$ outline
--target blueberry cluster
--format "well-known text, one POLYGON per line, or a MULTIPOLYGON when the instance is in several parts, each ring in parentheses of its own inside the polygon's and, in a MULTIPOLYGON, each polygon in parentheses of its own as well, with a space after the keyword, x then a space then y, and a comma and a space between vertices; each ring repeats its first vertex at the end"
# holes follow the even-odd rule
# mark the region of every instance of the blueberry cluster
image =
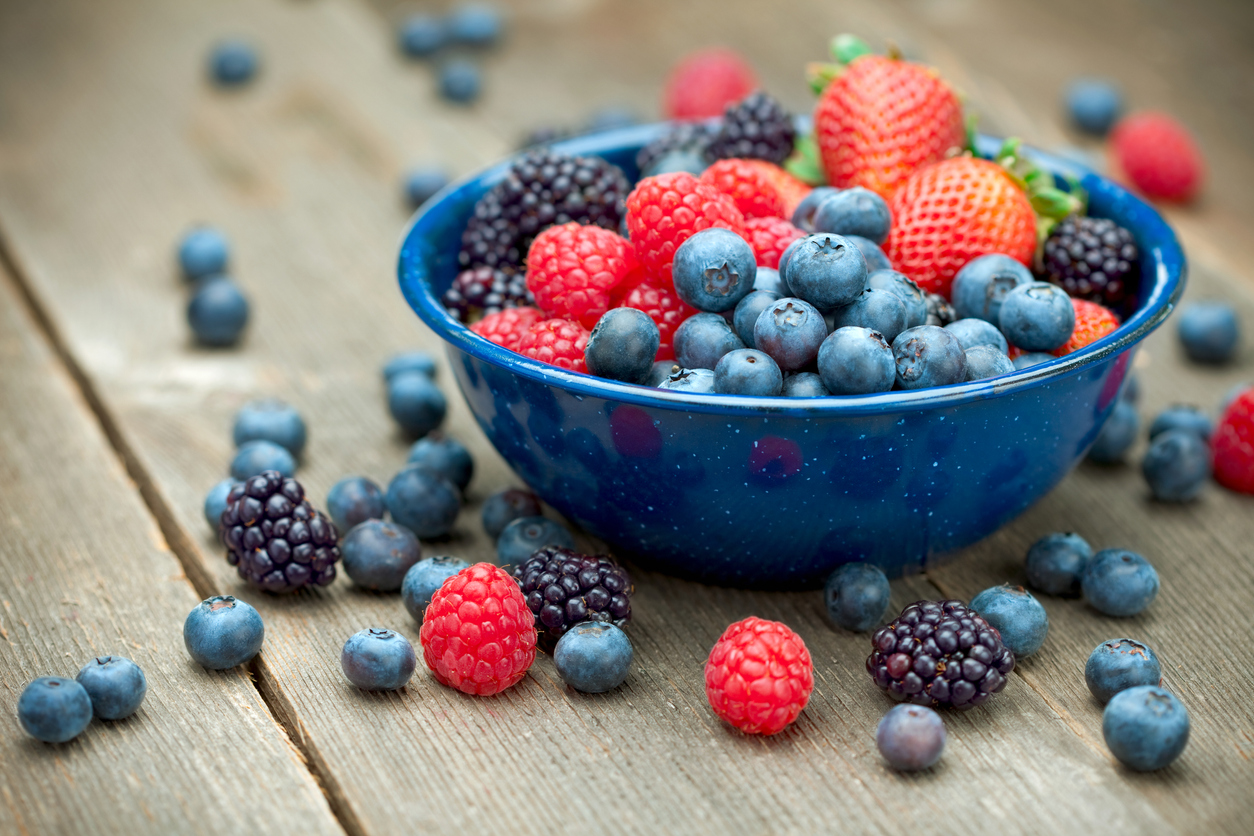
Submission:
POLYGON ((248 300, 233 279, 226 273, 229 254, 229 246, 225 235, 215 228, 201 226, 192 229, 184 236, 178 247, 177 258, 183 278, 192 284, 191 295, 186 311, 187 320, 197 344, 207 347, 219 348, 233 346, 238 342, 249 320, 250 308, 248 300))
POLYGON ((1029 585, 1041 592, 1052 595, 1073 595, 1080 592, 1091 606, 1103 614, 1120 617, 1136 615, 1146 609, 1157 596, 1160 585, 1158 575, 1151 563, 1138 553, 1118 548, 1108 548, 1095 553, 1086 540, 1076 533, 1050 533, 1033 544, 1027 554, 1025 567, 1029 585))
POLYGON ((146 678, 138 665, 128 658, 114 655, 96 656, 82 667, 74 679, 56 676, 36 678, 24 688, 18 700, 17 711, 20 725, 31 736, 44 742, 61 743, 69 741, 86 729, 93 717, 105 720, 119 720, 130 716, 139 708, 147 692, 146 678))
POLYGON ((437 60, 437 88, 441 96, 454 103, 467 104, 477 99, 482 87, 481 73, 477 64, 469 56, 467 49, 480 49, 495 45, 502 37, 504 25, 500 12, 488 4, 468 3, 458 6, 447 15, 417 14, 403 20, 398 33, 398 42, 403 53, 411 58, 437 60), (449 50, 461 47, 460 53, 449 56, 449 50))

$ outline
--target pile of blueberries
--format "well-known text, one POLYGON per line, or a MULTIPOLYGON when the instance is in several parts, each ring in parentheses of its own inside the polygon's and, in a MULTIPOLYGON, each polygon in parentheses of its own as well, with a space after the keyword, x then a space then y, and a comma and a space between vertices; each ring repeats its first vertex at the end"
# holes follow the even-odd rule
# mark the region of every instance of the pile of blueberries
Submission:
POLYGON ((209 347, 231 347, 238 342, 249 320, 250 306, 247 298, 236 283, 227 273, 229 245, 222 232, 212 227, 200 226, 189 231, 180 242, 177 255, 180 269, 184 279, 193 287, 186 313, 187 320, 197 343, 209 347))
POLYGON ((439 95, 452 102, 468 105, 479 97, 482 86, 481 71, 469 52, 493 46, 501 40, 504 27, 501 13, 492 6, 480 3, 466 3, 455 8, 448 15, 416 14, 405 19, 399 28, 398 41, 402 52, 410 58, 436 61, 439 95))

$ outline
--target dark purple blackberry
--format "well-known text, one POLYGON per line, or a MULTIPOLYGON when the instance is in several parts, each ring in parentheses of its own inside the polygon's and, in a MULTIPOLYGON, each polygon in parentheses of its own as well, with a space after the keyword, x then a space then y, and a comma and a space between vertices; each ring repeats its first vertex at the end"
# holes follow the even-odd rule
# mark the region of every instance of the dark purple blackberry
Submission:
POLYGON ((458 274, 442 298, 443 303, 450 314, 464 322, 469 322, 476 314, 487 315, 507 308, 534 304, 534 297, 527 288, 524 274, 486 267, 479 267, 465 270, 458 274))
POLYGON ((943 295, 935 293, 927 292, 925 296, 927 309, 927 320, 925 324, 943 327, 958 319, 955 309, 943 295))
POLYGON ((634 588, 626 571, 607 556, 588 556, 560 546, 547 546, 537 550, 513 570, 530 609, 536 617, 542 647, 549 648, 574 625, 585 621, 606 622, 621 626, 629 620, 631 615, 630 596, 634 588))
POLYGON ((1046 280, 1062 287, 1071 296, 1097 303, 1116 310, 1122 310, 1130 299, 1134 299, 1139 286, 1139 255, 1132 233, 1108 219, 1073 216, 1058 223, 1043 245, 1043 267, 1046 280))
POLYGON ((872 640, 873 651, 865 665, 876 684, 896 700, 934 707, 952 707, 964 710, 982 704, 1004 687, 1015 662, 1013 653, 1004 646, 997 631, 959 600, 919 601, 907 606, 897 618, 874 634, 872 640))
POLYGON ((480 198, 463 234, 459 262, 461 269, 487 267, 522 273, 527 251, 537 234, 550 226, 574 221, 617 231, 624 214, 624 202, 630 186, 620 169, 596 157, 572 157, 544 147, 527 153, 513 164, 505 178, 480 198))
POLYGON ((337 528, 330 520, 311 506, 301 485, 293 479, 283 477, 278 471, 268 470, 231 489, 220 523, 220 535, 228 550, 227 561, 236 567, 240 576, 256 587, 273 592, 289 592, 308 585, 324 586, 332 582, 336 575, 335 563, 340 559, 337 528))
POLYGON ((707 145, 706 155, 711 161, 730 158, 748 158, 761 159, 780 165, 792 154, 796 133, 791 116, 776 99, 761 90, 726 108, 722 124, 707 145))
POLYGON ((638 153, 636 159, 637 165, 643 175, 648 173, 658 161, 669 154, 676 152, 688 152, 698 159, 704 159, 706 149, 714 130, 704 122, 676 122, 672 128, 643 147, 638 153))

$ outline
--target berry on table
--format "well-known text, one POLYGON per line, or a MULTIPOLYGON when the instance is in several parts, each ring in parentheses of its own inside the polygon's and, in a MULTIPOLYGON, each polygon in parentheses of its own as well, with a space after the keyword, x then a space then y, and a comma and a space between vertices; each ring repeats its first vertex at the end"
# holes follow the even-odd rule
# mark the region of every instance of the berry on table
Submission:
POLYGON ((292 477, 296 469, 296 462, 291 452, 286 448, 271 441, 259 439, 245 442, 239 447, 230 464, 231 478, 241 482, 265 471, 277 471, 286 477, 292 477))
POLYGON ((822 312, 854 303, 867 287, 868 270, 866 260, 859 248, 845 237, 829 233, 817 233, 802 240, 787 262, 785 279, 792 294, 806 301, 822 312))
POLYGON ((688 53, 671 71, 665 85, 662 111, 665 118, 691 120, 720 116, 726 107, 741 100, 752 92, 759 85, 754 71, 735 51, 724 47, 714 47, 688 53))
POLYGON ((1085 665, 1085 681, 1092 694, 1100 703, 1105 704, 1116 694, 1129 688, 1144 685, 1158 685, 1161 681, 1161 665, 1155 653, 1144 643, 1125 637, 1104 642, 1093 650, 1085 665))
POLYGON ((650 274, 665 280, 671 279, 671 264, 680 245, 695 233, 713 227, 723 227, 745 238, 744 216, 730 196, 684 172, 675 172, 642 179, 626 198, 628 233, 640 262, 650 274))
POLYGON ((698 310, 716 313, 733 310, 739 301, 752 292, 756 273, 756 259, 753 249, 743 237, 726 229, 713 227, 695 233, 679 246, 674 255, 672 273, 675 289, 682 300, 698 310))
POLYGON ((386 511, 385 497, 382 489, 373 481, 365 477, 355 476, 344 478, 336 482, 328 493, 326 504, 328 513, 337 528, 343 531, 348 531, 357 525, 371 519, 382 519, 386 511))
POLYGON ((541 515, 542 509, 539 498, 533 492, 515 488, 508 488, 493 494, 484 501, 481 513, 481 517, 486 534, 495 541, 509 523, 516 519, 541 515))
POLYGON ((1195 498, 1211 477, 1211 451, 1206 441, 1194 431, 1186 429, 1171 429, 1154 436, 1142 461, 1142 472, 1156 500, 1172 502, 1183 502, 1195 498))
POLYGON ((1115 313, 1101 305, 1081 299, 1072 298, 1072 304, 1075 310, 1075 325, 1070 339, 1052 352, 1056 356, 1062 356, 1079 350, 1106 336, 1119 327, 1119 320, 1115 313))
POLYGON ((225 347, 234 345, 239 339, 249 319, 249 303, 234 281, 224 275, 213 275, 200 280, 197 284, 187 308, 187 319, 196 340, 203 345, 213 347, 225 347))
POLYGON ((631 243, 614 232, 597 226, 572 222, 550 227, 537 235, 528 251, 526 277, 527 288, 534 295, 537 306, 549 316, 574 320, 590 329, 610 307, 610 294, 637 266, 635 250, 631 243))
POLYGON ((438 428, 444 420, 447 410, 447 402, 445 396, 428 375, 420 371, 409 371, 395 374, 387 383, 387 397, 389 413, 406 434, 416 437, 422 437, 438 428))
POLYGON ((737 158, 759 159, 780 165, 792 154, 796 136, 796 130, 791 116, 775 98, 758 89, 738 101, 725 107, 722 120, 706 147, 707 158, 714 160, 737 158))
POLYGON ((952 283, 951 298, 954 311, 959 319, 971 318, 984 320, 996 326, 999 321, 1001 305, 1008 294, 1018 287, 1035 281, 1031 272, 1024 264, 1008 256, 999 254, 989 254, 977 257, 962 267, 955 276, 952 283))
POLYGON ((408 465, 396 474, 389 484, 386 495, 386 505, 393 520, 411 531, 420 539, 431 539, 442 537, 450 532, 461 507, 458 489, 442 476, 420 465, 408 465))
POLYGON ((1118 88, 1112 83, 1103 79, 1091 78, 1079 78, 1070 83, 1065 92, 1065 103, 1069 118, 1076 127, 1085 132, 1097 136, 1106 136, 1123 110, 1123 98, 1118 88))
POLYGON ((1196 406, 1184 404, 1175 404, 1165 409, 1155 417, 1149 428, 1149 437, 1151 441, 1160 434, 1169 430, 1186 430, 1194 433, 1204 440, 1209 441, 1214 429, 1212 420, 1205 412, 1196 406))
POLYGON ((178 260, 181 271, 185 279, 192 281, 224 273, 227 266, 229 254, 229 245, 225 236, 214 227, 195 227, 185 234, 178 247, 178 260))
POLYGON ((1140 426, 1140 418, 1134 405, 1120 399, 1115 404, 1110 414, 1101 426, 1095 439, 1087 454, 1089 460, 1104 464, 1112 464, 1122 461, 1127 452, 1135 442, 1140 426))
POLYGON ((222 539, 228 550, 227 562, 236 567, 240 576, 254 586, 272 592, 289 592, 308 585, 327 586, 336 576, 335 564, 340 558, 337 529, 334 524, 310 504, 300 483, 273 470, 267 470, 248 479, 230 492, 221 523, 222 539))
POLYGON ((432 15, 416 14, 410 16, 403 21, 398 33, 398 41, 402 51, 412 57, 426 57, 432 55, 445 45, 449 38, 448 28, 444 19, 432 15))
POLYGON ((1092 547, 1079 535, 1074 533, 1051 533, 1037 540, 1029 549, 1026 556, 1025 569, 1029 585, 1039 591, 1052 595, 1078 595, 1081 590, 1081 578, 1084 570, 1093 555, 1092 547))
POLYGON ((87 728, 93 718, 93 706, 87 691, 75 680, 62 677, 41 677, 34 680, 23 689, 17 705, 18 719, 23 729, 34 738, 49 743, 63 743, 71 740, 87 728))
POLYGON ((295 408, 276 398, 266 398, 248 402, 236 414, 233 426, 233 441, 237 447, 254 440, 265 440, 284 447, 295 457, 299 457, 303 451, 307 440, 307 428, 305 422, 295 408))
POLYGON ((917 389, 948 385, 965 381, 967 372, 965 353, 957 337, 943 328, 927 325, 902 331, 891 344, 895 363, 897 383, 904 389, 917 389))
POLYGON ((1176 760, 1187 745, 1190 728, 1189 714, 1178 698, 1162 687, 1155 685, 1140 685, 1121 691, 1113 696, 1103 712, 1102 730, 1105 741, 1114 756, 1127 767, 1137 771, 1152 771, 1166 767, 1176 760))
POLYGON ((865 632, 878 624, 886 613, 891 592, 886 575, 879 567, 869 563, 855 562, 845 564, 836 569, 828 578, 825 585, 824 596, 828 618, 835 625, 857 632, 865 632))
POLYGON ((634 653, 630 640, 618 626, 610 623, 589 621, 575 625, 557 641, 552 654, 555 667, 565 683, 578 691, 586 693, 603 693, 618 687, 625 681, 634 653))
POLYGON ((208 63, 210 77, 219 87, 233 87, 243 85, 252 79, 257 72, 259 61, 256 49, 246 41, 238 39, 226 39, 216 44, 211 51, 208 63))
POLYGON ((421 557, 421 545, 412 532, 403 526, 372 518, 357 525, 348 532, 340 546, 344 571, 357 586, 374 591, 395 591, 400 589, 407 572, 421 557))
POLYGON ((146 678, 138 665, 126 657, 107 655, 93 658, 79 672, 75 680, 88 692, 95 717, 108 720, 118 720, 129 716, 135 712, 143 701, 147 690, 146 678))
POLYGON ((831 233, 842 236, 858 235, 880 246, 886 240, 891 226, 891 218, 887 204, 881 196, 870 190, 859 186, 855 186, 832 194, 818 204, 811 222, 815 233, 831 233))
POLYGON ((504 26, 500 11, 490 4, 470 2, 461 4, 455 7, 448 16, 446 22, 450 38, 455 42, 481 47, 492 45, 501 38, 504 26))
POLYGON ((1039 601, 1022 587, 1005 584, 984 590, 972 599, 970 609, 980 615, 988 624, 999 632, 1003 644, 1019 659, 1032 655, 1041 647, 1047 635, 1049 623, 1047 613, 1039 601))
POLYGON ((1056 285, 1042 282, 1031 282, 1017 287, 1007 294, 999 310, 998 323, 1000 329, 1010 343, 1025 351, 1054 351, 1069 340, 1075 327, 1076 313, 1069 296, 1056 285))
POLYGON ((479 97, 482 86, 482 75, 476 63, 463 58, 454 58, 443 63, 438 70, 438 89, 441 96, 448 101, 460 104, 470 104, 479 97))
POLYGON ((443 168, 432 166, 423 166, 409 171, 405 176, 403 183, 403 191, 406 201, 412 209, 418 209, 449 183, 449 177, 443 168))
POLYGON ((589 335, 585 350, 585 362, 589 373, 601 377, 631 383, 638 383, 644 379, 652 368, 660 343, 660 333, 657 325, 647 313, 631 307, 612 308, 602 315, 589 335))
POLYGON ((1044 242, 1042 255, 1045 279, 1062 287, 1069 295, 1116 309, 1123 309, 1126 303, 1135 299, 1140 286, 1140 270, 1139 253, 1131 232, 1108 219, 1071 215, 1057 224, 1044 242))
POLYGON ((794 371, 804 367, 817 357, 820 347, 827 336, 826 322, 814 305, 800 298, 784 297, 762 311, 754 326, 754 339, 755 347, 771 356, 783 371, 794 371))
POLYGON ((1254 493, 1254 389, 1246 388, 1232 400, 1226 409, 1212 437, 1213 469, 1216 480, 1229 489, 1245 493, 1254 493))
POLYGON ((706 696, 712 709, 718 717, 746 733, 773 735, 783 730, 797 718, 808 702, 813 688, 813 664, 809 652, 800 636, 782 623, 751 617, 728 626, 713 647, 705 665, 706 696))
POLYGON ((723 356, 732 351, 745 348, 744 343, 721 314, 702 312, 689 317, 675 331, 673 343, 677 363, 687 369, 707 369, 712 371, 723 356))
POLYGON ((416 441, 411 447, 406 462, 410 465, 422 465, 455 485, 464 492, 473 476, 474 470, 474 460, 465 445, 455 439, 436 433, 416 441))
POLYGON ((1016 370, 1014 365, 1007 355, 998 349, 987 345, 976 345, 964 351, 967 370, 966 381, 973 381, 982 380, 1010 373, 1016 370))
POLYGON ((943 752, 946 740, 946 732, 943 721, 938 713, 930 708, 918 705, 903 704, 895 706, 879 721, 876 731, 876 744, 881 754, 893 769, 904 771, 917 771, 930 768, 938 762, 943 752))
POLYGON ((446 581, 434 594, 424 613, 420 636, 424 660, 440 683, 468 694, 487 696, 505 690, 521 680, 535 659, 537 634, 533 616, 516 581, 501 569, 485 562, 468 567, 446 581))
POLYGON ((240 483, 237 479, 228 477, 215 485, 206 496, 203 506, 203 512, 206 520, 214 531, 218 530, 222 513, 225 509, 227 504, 227 498, 232 487, 240 483))
POLYGON ((1117 165, 1135 187, 1149 197, 1182 202, 1190 201, 1196 194, 1204 177, 1205 166, 1200 150, 1187 130, 1173 118, 1161 113, 1147 112, 1132 115, 1120 121, 1111 134, 1111 148, 1117 165))
POLYGON ((720 358, 714 369, 714 389, 716 393, 772 397, 780 394, 783 383, 783 375, 775 361, 769 355, 754 349, 745 348, 732 351, 720 358))
POLYGON ((185 621, 183 633, 186 649, 195 662, 210 670, 225 670, 249 661, 259 652, 264 639, 264 627, 261 617, 252 606, 231 596, 214 596, 203 601, 191 611, 185 621))
POLYGON ((574 548, 574 539, 564 525, 538 515, 517 518, 508 523, 497 538, 497 556, 498 564, 506 568, 521 565, 537 551, 542 548, 549 547, 574 548))
POLYGON ((369 628, 360 631, 349 638, 343 646, 341 656, 341 667, 347 679, 355 686, 363 690, 396 690, 406 686, 415 669, 417 661, 413 647, 405 637, 392 630, 384 628, 369 628))
POLYGON ((1159 592, 1160 584, 1157 572, 1145 558, 1137 553, 1122 549, 1105 549, 1096 553, 1086 566, 1081 579, 1082 590, 1085 598, 1095 609, 1107 615, 1122 617, 1135 615, 1145 610, 1153 601, 1159 592))
POLYGON ((530 611, 534 614, 541 645, 549 649, 575 625, 587 621, 610 623, 620 627, 631 619, 631 597, 633 585, 626 571, 606 555, 591 556, 579 553, 568 547, 544 546, 513 568, 513 576, 517 581, 530 611))
POLYGON ((401 588, 402 601, 410 615, 421 625, 425 610, 434 594, 446 580, 469 566, 465 560, 447 555, 442 555, 423 559, 414 564, 405 575, 401 588))
POLYGON ((1188 357, 1195 362, 1213 364, 1227 363, 1234 358, 1239 343, 1240 331, 1236 313, 1232 306, 1223 302, 1198 302, 1186 306, 1180 313, 1177 328, 1178 335, 1188 357))
POLYGON ((389 383, 399 374, 416 371, 425 374, 433 380, 437 377, 438 366, 429 353, 422 351, 409 351, 396 354, 389 358, 383 367, 382 372, 385 383, 389 383))
POLYGON ((517 351, 523 338, 532 326, 546 319, 545 314, 536 307, 520 306, 505 309, 495 313, 488 314, 470 326, 471 331, 511 351, 517 351))
POLYGON ((890 391, 896 379, 896 366, 891 346, 882 334, 871 329, 857 326, 839 327, 823 340, 817 356, 819 374, 827 391, 834 395, 854 395, 890 391))
POLYGON ((675 366, 670 374, 656 388, 677 391, 681 391, 693 394, 711 394, 715 393, 714 383, 715 379, 714 373, 711 369, 699 368, 688 369, 675 366))
POLYGON ((901 331, 906 330, 908 315, 905 304, 896 294, 886 290, 879 290, 868 287, 852 302, 831 312, 831 326, 833 330, 849 326, 868 328, 881 334, 887 342, 891 343, 901 331))

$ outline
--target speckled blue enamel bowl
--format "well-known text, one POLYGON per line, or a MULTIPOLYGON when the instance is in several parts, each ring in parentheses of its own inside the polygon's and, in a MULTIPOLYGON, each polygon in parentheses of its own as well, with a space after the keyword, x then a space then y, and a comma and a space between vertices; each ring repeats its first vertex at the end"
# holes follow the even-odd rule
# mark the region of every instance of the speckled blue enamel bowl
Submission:
MULTIPOLYGON (((891 575, 920 571, 999 529, 1056 486, 1084 455, 1114 403, 1137 344, 1166 319, 1184 291, 1185 259, 1172 231, 1153 208, 1104 178, 1044 156, 1041 164, 1079 179, 1090 195, 1092 214, 1111 218, 1132 231, 1143 254, 1143 282, 1138 309, 1117 331, 1079 352, 999 378, 940 388, 813 400, 709 395, 692 396, 608 381, 540 364, 481 339, 448 315, 438 300, 455 275, 460 235, 477 199, 505 174, 504 163, 442 191, 414 218, 403 239, 398 271, 403 294, 422 320, 446 341, 452 369, 479 426, 519 476, 557 510, 640 565, 704 582, 741 587, 800 588, 818 586, 838 564, 858 560, 875 561, 891 575)), ((650 125, 587 137, 558 146, 571 153, 600 155, 635 176, 634 153, 661 129, 650 125)))

